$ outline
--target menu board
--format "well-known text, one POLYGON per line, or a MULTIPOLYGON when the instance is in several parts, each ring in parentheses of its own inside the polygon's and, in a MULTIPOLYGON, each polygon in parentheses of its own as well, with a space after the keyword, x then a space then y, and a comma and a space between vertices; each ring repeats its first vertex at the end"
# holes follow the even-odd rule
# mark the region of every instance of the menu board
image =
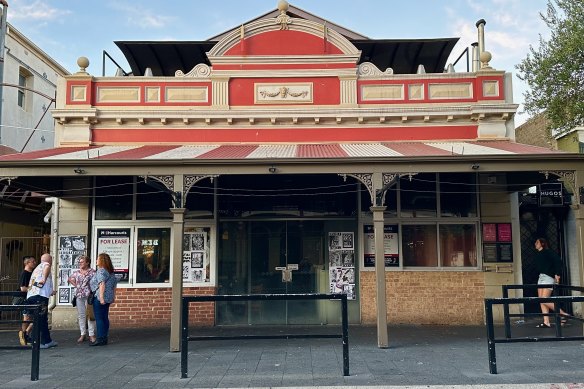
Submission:
POLYGON ((483 258, 484 262, 513 262, 512 230, 511 223, 483 223, 482 226, 483 252, 483 258))

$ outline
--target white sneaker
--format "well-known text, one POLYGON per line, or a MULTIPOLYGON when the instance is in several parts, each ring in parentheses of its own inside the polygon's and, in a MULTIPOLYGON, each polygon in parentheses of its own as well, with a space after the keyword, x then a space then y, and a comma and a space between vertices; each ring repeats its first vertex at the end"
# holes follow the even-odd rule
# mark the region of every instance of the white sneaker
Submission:
POLYGON ((58 343, 55 341, 51 341, 51 342, 46 344, 42 344, 40 345, 40 349, 46 349, 58 346, 58 343))

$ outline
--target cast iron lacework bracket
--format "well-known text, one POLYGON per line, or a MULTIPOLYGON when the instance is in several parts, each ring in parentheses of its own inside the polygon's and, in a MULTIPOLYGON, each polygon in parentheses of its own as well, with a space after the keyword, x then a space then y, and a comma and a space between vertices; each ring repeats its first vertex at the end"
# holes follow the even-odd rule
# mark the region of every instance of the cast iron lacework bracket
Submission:
POLYGON ((572 204, 580 204, 579 194, 576 189, 575 178, 575 171, 539 171, 539 173, 544 175, 547 180, 549 175, 553 175, 557 177, 557 181, 563 182, 568 191, 572 193, 573 197, 572 204))
POLYGON ((144 183, 155 189, 160 190, 166 193, 171 195, 172 205, 173 203, 173 208, 182 208, 182 193, 178 191, 174 191, 174 175, 155 176, 157 175, 150 176, 149 174, 145 176, 138 176, 144 179, 144 183))
POLYGON ((360 182, 366 187, 369 192, 372 202, 372 204, 374 200, 373 191, 373 183, 372 179, 373 175, 372 173, 345 173, 343 174, 339 174, 339 176, 344 177, 342 178, 346 181, 347 176, 354 178, 360 182))
POLYGON ((414 175, 416 175, 419 173, 383 173, 382 178, 382 183, 383 185, 381 189, 376 189, 375 204, 377 206, 382 206, 384 202, 387 191, 393 187, 397 182, 398 178, 405 177, 403 176, 408 176, 410 181, 414 175))
POLYGON ((8 186, 12 185, 11 184, 11 181, 16 179, 19 177, 15 176, 4 176, 0 177, 0 182, 6 180, 8 181, 8 186))
POLYGON ((184 175, 183 180, 183 191, 185 199, 187 197, 186 196, 194 185, 198 182, 209 177, 211 182, 213 182, 214 178, 218 177, 218 175, 184 175))

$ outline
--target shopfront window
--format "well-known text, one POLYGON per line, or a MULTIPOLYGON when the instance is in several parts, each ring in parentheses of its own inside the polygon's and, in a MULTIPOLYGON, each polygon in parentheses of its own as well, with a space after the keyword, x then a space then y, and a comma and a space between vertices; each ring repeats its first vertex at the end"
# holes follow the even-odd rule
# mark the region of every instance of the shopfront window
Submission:
POLYGON ((454 225, 448 224, 443 224, 439 226, 440 243, 440 247, 442 266, 447 267, 477 267, 476 226, 473 224, 454 225))
POLYGON ((186 193, 185 206, 187 210, 185 217, 186 219, 212 218, 214 214, 214 183, 209 179, 205 179, 196 183, 191 188, 187 195, 186 193))
POLYGON ((106 177, 96 177, 95 182, 95 220, 132 220, 133 198, 134 181, 133 177, 121 176, 123 177, 110 176, 106 177))
POLYGON ((138 228, 136 246, 136 279, 137 283, 168 283, 170 271, 170 252, 171 232, 170 228, 138 228))
POLYGON ((405 266, 430 267, 436 267, 438 264, 437 239, 436 225, 431 224, 427 225, 402 225, 402 232, 403 260, 405 266))
POLYGON ((437 216, 436 174, 419 174, 411 177, 407 176, 400 178, 400 185, 401 215, 403 217, 425 218, 437 216))
POLYGON ((157 188, 149 185, 143 182, 137 182, 136 209, 136 219, 171 219, 172 215, 170 209, 172 206, 171 195, 166 191, 157 188))
POLYGON ((475 180, 476 174, 452 173, 439 173, 440 183, 440 205, 442 217, 477 217, 477 189, 475 180))

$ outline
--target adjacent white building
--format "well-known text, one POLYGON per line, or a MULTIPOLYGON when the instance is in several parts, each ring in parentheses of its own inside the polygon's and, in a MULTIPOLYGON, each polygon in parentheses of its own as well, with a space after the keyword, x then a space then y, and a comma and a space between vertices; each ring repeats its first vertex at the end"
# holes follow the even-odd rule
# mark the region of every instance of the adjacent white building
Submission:
POLYGON ((45 149, 54 147, 54 121, 49 112, 54 106, 58 78, 70 74, 67 70, 10 24, 8 23, 5 47, 5 54, 1 124, 0 129, 0 145, 8 147, 18 152, 45 149))

